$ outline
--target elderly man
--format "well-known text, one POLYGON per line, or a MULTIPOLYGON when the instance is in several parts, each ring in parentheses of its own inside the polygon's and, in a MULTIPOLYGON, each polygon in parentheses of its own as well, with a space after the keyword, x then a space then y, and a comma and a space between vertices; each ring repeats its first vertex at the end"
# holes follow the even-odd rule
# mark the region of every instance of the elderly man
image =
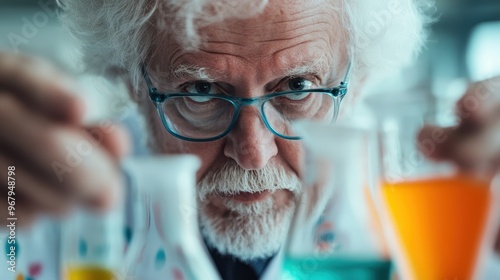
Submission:
MULTIPOLYGON (((342 1, 288 1, 281 0, 259 1, 125 0, 93 1, 61 1, 63 22, 81 42, 85 65, 91 71, 127 83, 131 97, 138 105, 147 125, 149 145, 153 153, 164 154, 191 153, 201 158, 202 165, 197 174, 199 197, 200 230, 223 279, 256 279, 262 276, 283 242, 301 185, 300 181, 302 153, 299 137, 290 127, 290 121, 306 119, 335 120, 341 99, 347 107, 358 96, 375 71, 404 64, 417 52, 424 38, 425 17, 420 6, 410 0, 342 1), (177 93, 170 97, 164 93, 177 93)), ((81 123, 85 108, 73 93, 78 93, 70 77, 38 59, 2 52, 0 59, 0 160, 2 168, 15 164, 19 180, 17 212, 21 222, 28 223, 42 213, 59 215, 68 211, 73 204, 83 204, 98 208, 107 208, 124 189, 117 163, 128 150, 129 143, 123 129, 117 129, 105 134, 92 154, 59 184, 50 162, 64 162, 67 154, 64 148, 83 140, 82 129, 90 134, 101 127, 89 127, 81 123)), ((465 131, 472 135, 489 129, 500 103, 500 93, 493 97, 462 124, 474 128, 465 131)), ((463 161, 454 151, 461 147, 461 129, 450 131, 450 138, 435 156, 463 161)), ((498 160, 499 150, 495 151, 477 161, 483 164, 498 160)), ((485 88, 485 84, 474 84, 468 94, 485 88)), ((2 209, 7 209, 5 196, 0 202, 2 209)), ((12 273, 6 279, 19 279, 12 273)), ((4 221, 6 212, 1 210, 1 216, 4 221)))

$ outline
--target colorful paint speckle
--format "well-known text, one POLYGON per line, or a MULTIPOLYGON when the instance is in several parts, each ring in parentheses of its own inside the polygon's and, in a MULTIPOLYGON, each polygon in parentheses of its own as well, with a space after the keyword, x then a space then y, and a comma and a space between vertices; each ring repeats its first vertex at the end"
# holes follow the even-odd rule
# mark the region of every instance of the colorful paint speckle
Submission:
POLYGON ((39 262, 35 262, 30 265, 28 270, 31 277, 38 277, 42 272, 43 265, 39 262))
POLYGON ((16 278, 14 279, 19 280, 35 280, 39 277, 40 277, 43 271, 43 266, 41 262, 33 262, 35 263, 31 263, 28 268, 28 274, 27 276, 23 276, 25 275, 21 273, 17 274, 16 278))
POLYGON ((165 265, 166 261, 166 255, 164 250, 163 249, 159 249, 156 255, 155 260, 155 268, 159 270, 160 269, 165 265))
POLYGON ((184 278, 182 272, 177 268, 173 268, 172 271, 173 276, 175 280, 184 280, 184 278))
POLYGON ((125 240, 127 244, 131 244, 129 243, 131 242, 133 233, 131 228, 128 226, 126 226, 124 230, 124 232, 125 240))
POLYGON ((88 247, 86 241, 84 239, 80 239, 79 242, 79 248, 78 246, 79 251, 79 255, 82 257, 86 256, 88 248, 86 247, 88 247))

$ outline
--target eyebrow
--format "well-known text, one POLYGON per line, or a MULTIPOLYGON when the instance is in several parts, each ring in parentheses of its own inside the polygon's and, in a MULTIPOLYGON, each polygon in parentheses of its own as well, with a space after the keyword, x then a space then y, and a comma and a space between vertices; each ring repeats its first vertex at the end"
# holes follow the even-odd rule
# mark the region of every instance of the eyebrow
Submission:
POLYGON ((327 58, 324 54, 323 56, 317 58, 313 60, 308 61, 300 65, 297 65, 287 69, 284 70, 286 76, 299 76, 315 74, 319 74, 326 73, 328 70, 330 66, 327 58))
MULTIPOLYGON (((295 65, 289 68, 284 68, 284 76, 290 76, 288 77, 299 76, 317 74, 322 74, 327 72, 330 66, 327 57, 324 55, 312 60, 307 61, 299 65, 295 65)), ((210 82, 216 82, 217 80, 210 75, 207 71, 208 69, 204 67, 199 67, 194 65, 180 64, 173 69, 170 73, 170 77, 166 78, 181 79, 187 79, 202 80, 210 82)))
POLYGON ((187 78, 191 79, 200 80, 204 80, 210 82, 216 82, 216 79, 211 76, 207 73, 207 69, 203 67, 199 67, 192 65, 180 64, 182 65, 179 65, 171 71, 171 77, 175 79, 187 78))

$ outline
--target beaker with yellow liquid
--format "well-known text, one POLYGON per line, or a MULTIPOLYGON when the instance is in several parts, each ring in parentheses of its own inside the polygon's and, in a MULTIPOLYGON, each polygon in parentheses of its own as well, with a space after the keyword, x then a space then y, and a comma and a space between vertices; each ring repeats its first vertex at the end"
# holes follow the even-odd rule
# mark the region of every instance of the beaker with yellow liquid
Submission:
POLYGON ((119 279, 123 257, 125 253, 124 222, 124 214, 121 205, 105 212, 92 212, 88 210, 80 210, 73 214, 62 226, 61 255, 62 280, 112 280, 119 279))

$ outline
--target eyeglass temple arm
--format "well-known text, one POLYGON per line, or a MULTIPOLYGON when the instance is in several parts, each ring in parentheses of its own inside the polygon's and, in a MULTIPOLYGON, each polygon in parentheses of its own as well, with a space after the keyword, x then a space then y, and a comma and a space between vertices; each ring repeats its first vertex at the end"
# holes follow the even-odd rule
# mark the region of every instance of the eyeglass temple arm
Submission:
POLYGON ((350 75, 351 73, 352 59, 348 64, 346 73, 342 82, 341 83, 342 86, 347 86, 349 83, 350 75))
POLYGON ((153 86, 152 82, 148 74, 147 73, 146 69, 144 64, 142 64, 141 69, 142 73, 148 87, 150 93, 156 93, 157 89, 153 86))

